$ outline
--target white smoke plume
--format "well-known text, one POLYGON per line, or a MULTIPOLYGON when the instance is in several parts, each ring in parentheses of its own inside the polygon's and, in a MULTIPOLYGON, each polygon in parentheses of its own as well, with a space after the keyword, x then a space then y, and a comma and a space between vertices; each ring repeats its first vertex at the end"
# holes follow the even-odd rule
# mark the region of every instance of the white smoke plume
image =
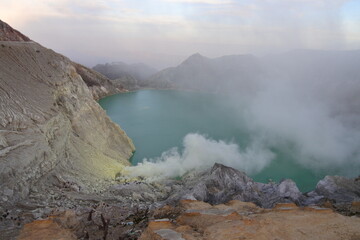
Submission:
POLYGON ((266 145, 259 140, 254 141, 242 150, 237 144, 220 140, 218 141, 208 138, 203 135, 196 133, 189 133, 184 137, 183 144, 183 150, 180 152, 178 148, 173 148, 165 152, 159 157, 155 159, 144 159, 143 163, 139 163, 135 166, 127 167, 126 170, 127 174, 134 177, 140 176, 155 180, 160 178, 174 177, 181 176, 191 170, 204 170, 209 168, 215 163, 221 163, 225 165, 240 169, 250 174, 259 172, 274 158, 274 154, 264 146, 266 145))

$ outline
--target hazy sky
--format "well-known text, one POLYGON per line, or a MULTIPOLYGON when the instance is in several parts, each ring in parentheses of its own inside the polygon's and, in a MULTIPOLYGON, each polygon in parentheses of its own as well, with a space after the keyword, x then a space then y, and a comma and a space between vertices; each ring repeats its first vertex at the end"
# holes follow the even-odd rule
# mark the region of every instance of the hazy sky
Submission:
POLYGON ((360 49, 360 0, 151 0, 13 0, 0 0, 0 18, 32 39, 69 57, 74 60, 89 66, 99 63, 115 61, 136 62, 143 62, 159 68, 175 65, 191 54, 198 52, 206 56, 213 57, 230 54, 241 54, 245 53, 262 54, 300 48, 323 49, 360 49))

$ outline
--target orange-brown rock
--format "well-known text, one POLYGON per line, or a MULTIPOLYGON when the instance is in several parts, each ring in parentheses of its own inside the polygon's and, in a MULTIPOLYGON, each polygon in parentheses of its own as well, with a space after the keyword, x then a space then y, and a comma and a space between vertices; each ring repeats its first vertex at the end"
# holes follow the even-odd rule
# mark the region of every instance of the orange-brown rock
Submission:
POLYGON ((62 239, 66 240, 77 239, 74 233, 78 229, 80 223, 77 218, 75 212, 68 210, 69 211, 60 212, 53 215, 46 219, 42 220, 37 220, 27 224, 23 227, 17 240, 30 240, 37 239, 48 240, 46 239, 53 240, 62 240, 62 239))
POLYGON ((184 212, 174 221, 166 220, 167 221, 150 222, 149 226, 139 239, 145 240, 152 239, 166 240, 167 239, 183 239, 187 240, 194 239, 201 239, 212 240, 225 239, 229 240, 234 239, 264 240, 273 239, 322 239, 327 240, 356 239, 360 239, 360 219, 356 217, 347 217, 336 213, 329 209, 317 207, 309 207, 303 208, 299 207, 294 204, 278 204, 274 209, 268 210, 262 209, 251 203, 246 203, 234 200, 226 204, 212 206, 206 203, 195 201, 181 201, 180 205, 184 208, 184 212))
POLYGON ((77 239, 73 233, 68 229, 64 228, 53 219, 49 218, 44 220, 39 220, 26 224, 22 230, 18 238, 18 240, 39 240, 37 239, 46 240, 68 240, 77 239))
POLYGON ((360 213, 360 202, 352 202, 350 210, 352 213, 360 213))

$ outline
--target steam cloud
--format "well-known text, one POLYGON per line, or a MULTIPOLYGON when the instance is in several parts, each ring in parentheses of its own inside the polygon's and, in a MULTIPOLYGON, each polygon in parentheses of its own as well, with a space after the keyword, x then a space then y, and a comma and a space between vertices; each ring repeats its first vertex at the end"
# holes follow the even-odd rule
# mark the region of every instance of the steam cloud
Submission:
MULTIPOLYGON (((184 150, 180 153, 176 148, 163 153, 160 158, 147 160, 137 166, 128 169, 132 175, 153 176, 179 176, 193 169, 204 169, 210 167, 217 162, 242 170, 249 174, 256 173, 260 171, 276 157, 269 149, 287 149, 293 159, 305 167, 314 171, 326 172, 326 174, 339 174, 351 177, 358 176, 360 168, 360 93, 360 51, 338 52, 308 51, 301 50, 280 55, 270 56, 259 59, 263 70, 263 75, 258 74, 260 67, 254 68, 246 67, 246 75, 241 69, 232 71, 222 66, 229 66, 225 58, 216 59, 215 64, 224 64, 219 68, 215 68, 218 76, 225 76, 220 84, 217 77, 212 83, 188 77, 198 88, 204 82, 203 88, 215 86, 223 86, 222 92, 226 92, 230 96, 226 104, 234 106, 234 117, 239 118, 239 124, 244 123, 252 142, 243 150, 233 143, 227 143, 223 141, 215 141, 198 134, 188 134, 184 139, 184 150), (225 88, 230 81, 230 89, 225 88)), ((200 64, 199 68, 210 60, 202 61, 200 57, 193 64, 200 64)), ((184 75, 188 69, 184 67, 177 71, 183 71, 180 76, 184 75)), ((242 61, 248 61, 243 58, 238 58, 242 61)))
MULTIPOLYGON (((242 110, 241 114, 245 117, 248 127, 255 135, 259 134, 275 147, 280 148, 289 143, 293 146, 293 156, 299 163, 308 168, 315 170, 330 172, 350 176, 358 176, 360 167, 360 94, 360 73, 356 65, 360 63, 360 51, 338 52, 304 51, 298 51, 279 58, 278 63, 266 64, 273 74, 259 83, 259 89, 246 99, 246 110, 242 110)), ((270 59, 276 62, 276 56, 270 59)))
POLYGON ((320 101, 313 96, 306 96, 304 91, 298 89, 294 90, 290 85, 272 86, 265 91, 257 95, 252 101, 248 107, 248 112, 245 114, 249 127, 256 132, 260 132, 276 147, 284 143, 284 141, 289 141, 295 145, 295 151, 294 155, 300 163, 309 168, 321 169, 325 169, 338 166, 342 164, 351 164, 355 159, 359 160, 358 152, 360 139, 359 131, 349 125, 345 125, 340 116, 334 116, 331 109, 333 106, 320 101))
POLYGON ((180 152, 177 148, 173 148, 163 153, 160 158, 145 160, 136 166, 127 167, 125 171, 131 176, 140 176, 155 180, 161 178, 182 176, 182 175, 191 170, 204 170, 210 167, 215 163, 221 163, 244 171, 248 173, 255 173, 260 171, 274 158, 274 154, 265 147, 264 143, 258 140, 254 141, 242 151, 237 144, 220 140, 218 141, 208 138, 203 135, 196 133, 190 133, 185 136, 183 142, 184 149, 180 152))

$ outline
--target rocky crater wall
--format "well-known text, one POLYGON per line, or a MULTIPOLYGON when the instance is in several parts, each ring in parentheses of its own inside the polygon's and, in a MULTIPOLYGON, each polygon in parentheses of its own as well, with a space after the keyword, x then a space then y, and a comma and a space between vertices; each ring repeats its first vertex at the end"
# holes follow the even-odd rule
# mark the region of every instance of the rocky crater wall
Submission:
POLYGON ((110 120, 104 111, 94 99, 125 89, 111 87, 106 78, 83 66, 75 64, 65 57, 34 42, 0 41, 0 189, 2 202, 26 197, 30 191, 37 191, 41 188, 54 184, 71 186, 74 190, 81 190, 90 192, 107 185, 124 166, 129 164, 128 160, 135 148, 132 142, 121 128, 110 120), (93 80, 98 77, 98 81, 93 80))

